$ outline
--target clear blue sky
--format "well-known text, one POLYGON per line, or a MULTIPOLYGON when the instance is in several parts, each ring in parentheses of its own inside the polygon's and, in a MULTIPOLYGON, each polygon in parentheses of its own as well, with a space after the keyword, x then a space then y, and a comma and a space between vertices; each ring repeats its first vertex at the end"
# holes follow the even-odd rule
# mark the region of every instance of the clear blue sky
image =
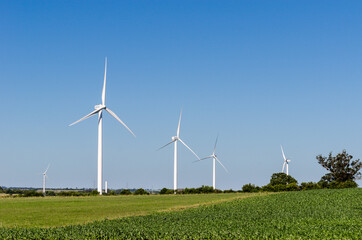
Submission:
MULTIPOLYGON (((210 155, 216 137, 219 132, 218 156, 231 173, 225 173, 221 167, 217 167, 217 187, 223 189, 239 189, 245 183, 267 184, 272 173, 280 171, 283 163, 280 148, 282 143, 287 156, 292 159, 289 173, 299 181, 317 181, 327 172, 317 164, 315 156, 319 154, 337 153, 343 149, 358 158, 362 158, 362 16, 362 1, 327 1, 0 1, 0 100, 2 107, 0 122, 0 186, 42 186, 42 173, 50 162, 48 187, 94 187, 96 182, 97 140, 97 121, 95 117, 71 127, 67 126, 91 111, 95 105, 100 103, 104 68, 104 57, 108 58, 107 105, 136 133, 135 139, 119 123, 106 114, 104 121, 104 178, 111 188, 131 187, 158 188, 173 186, 173 146, 159 151, 155 150, 170 141, 176 130, 181 105, 184 109, 180 137, 201 156, 210 155)), ((195 187, 212 184, 212 161, 195 163, 192 153, 179 146, 179 187, 195 187)))

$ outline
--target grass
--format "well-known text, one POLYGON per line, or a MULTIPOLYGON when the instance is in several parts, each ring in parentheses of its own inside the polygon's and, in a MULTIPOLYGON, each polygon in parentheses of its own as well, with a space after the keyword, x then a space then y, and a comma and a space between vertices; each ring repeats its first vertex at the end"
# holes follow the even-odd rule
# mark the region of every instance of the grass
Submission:
MULTIPOLYGON (((253 197, 231 201, 226 201, 216 204, 210 204, 194 208, 190 208, 183 211, 159 212, 144 216, 135 216, 112 220, 104 220, 82 225, 52 228, 0 228, 0 239, 362 239, 362 189, 323 189, 298 192, 288 192, 257 197, 253 197)), ((200 198, 200 195, 189 195, 180 197, 200 198)))
POLYGON ((256 195, 235 193, 229 194, 210 194, 188 195, 162 195, 140 196, 108 196, 66 197, 24 198, 0 198, 0 227, 51 227, 89 223, 97 220, 112 219, 123 217, 149 214, 160 211, 180 210, 185 208, 198 206, 204 204, 216 203, 222 201, 226 201, 238 198, 243 198, 256 195))

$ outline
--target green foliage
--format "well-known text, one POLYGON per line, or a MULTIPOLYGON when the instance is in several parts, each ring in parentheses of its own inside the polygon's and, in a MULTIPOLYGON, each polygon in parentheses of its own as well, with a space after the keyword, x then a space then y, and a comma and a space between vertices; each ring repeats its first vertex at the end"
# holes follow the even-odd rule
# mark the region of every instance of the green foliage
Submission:
POLYGON ((213 187, 209 186, 202 185, 201 187, 197 188, 186 188, 177 192, 177 193, 184 194, 200 194, 217 193, 222 193, 222 191, 217 189, 214 190, 213 187))
POLYGON ((291 183, 287 185, 286 186, 286 191, 298 191, 299 189, 299 185, 298 187, 297 183, 291 183))
POLYGON ((333 181, 328 184, 328 188, 334 189, 351 188, 356 188, 358 186, 356 182, 352 181, 339 182, 337 181, 333 181))
MULTIPOLYGON (((50 228, 0 228, 0 239, 324 239, 362 239, 362 220, 361 199, 362 189, 352 189, 332 190, 321 190, 294 192, 289 192, 278 194, 273 194, 263 197, 255 197, 180 211, 153 214, 149 215, 100 221, 83 225, 75 225, 66 227, 50 228)), ((228 194, 220 194, 225 197, 228 194)), ((175 196, 162 196, 166 197, 177 197, 175 196)))
POLYGON ((297 180, 292 177, 291 176, 284 173, 273 173, 270 180, 270 184, 274 186, 277 185, 286 185, 292 183, 297 183, 297 180))
POLYGON ((56 196, 56 193, 53 191, 46 191, 45 194, 47 196, 56 196))
POLYGON ((43 197, 43 194, 40 192, 34 191, 36 190, 26 190, 21 194, 19 194, 19 197, 43 197))
POLYGON ((134 193, 136 195, 149 195, 149 192, 146 191, 142 188, 137 189, 134 193))
MULTIPOLYGON (((227 190, 224 190, 223 193, 234 193, 237 192, 231 189, 227 190)), ((217 190, 217 189, 216 188, 216 190, 217 190)), ((220 190, 219 189, 219 191, 220 191, 220 190)))
POLYGON ((89 195, 91 196, 95 196, 99 195, 99 192, 96 190, 94 190, 90 192, 89 195))
POLYGON ((165 188, 163 188, 162 190, 161 188, 160 194, 173 194, 174 192, 174 190, 165 188))
POLYGON ((323 187, 318 184, 319 183, 310 182, 302 182, 300 186, 300 189, 303 190, 308 190, 319 189, 323 187))
POLYGON ((123 189, 120 193, 120 195, 130 195, 133 193, 128 189, 123 189))
POLYGON ((336 156, 332 156, 332 152, 330 152, 328 157, 324 157, 321 155, 315 156, 319 163, 323 167, 330 172, 323 176, 321 180, 329 182, 335 181, 340 182, 352 181, 361 178, 361 172, 359 172, 362 167, 362 162, 358 159, 353 161, 353 156, 348 154, 347 154, 346 150, 343 150, 342 153, 338 153, 336 156))
POLYGON ((56 194, 59 196, 81 196, 88 195, 90 194, 81 193, 74 191, 62 191, 56 194))
POLYGON ((253 184, 250 183, 248 184, 243 185, 242 190, 244 192, 258 192, 258 188, 260 187, 257 187, 253 184))

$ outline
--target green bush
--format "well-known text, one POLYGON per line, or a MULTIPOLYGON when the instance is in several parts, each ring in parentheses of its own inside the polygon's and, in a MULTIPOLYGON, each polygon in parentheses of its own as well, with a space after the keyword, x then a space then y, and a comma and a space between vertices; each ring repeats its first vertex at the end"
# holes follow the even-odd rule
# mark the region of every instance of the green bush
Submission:
POLYGON ((25 190, 21 195, 20 193, 19 197, 43 197, 43 194, 40 192, 38 192, 34 190, 25 190))
POLYGON ((45 194, 47 196, 56 196, 55 192, 53 191, 46 191, 45 194))
POLYGON ((149 192, 146 191, 142 188, 137 189, 134 193, 136 195, 149 195, 149 192))
POLYGON ((355 181, 351 181, 352 180, 343 182, 340 183, 341 187, 342 188, 357 188, 358 186, 358 185, 355 181))
POLYGON ((273 185, 269 184, 266 185, 261 188, 262 191, 267 192, 275 192, 275 189, 273 185))
POLYGON ((327 182, 329 181, 321 180, 317 183, 320 188, 328 188, 329 183, 327 182))
POLYGON ((82 194, 78 192, 72 191, 62 191, 58 193, 57 196, 81 196, 86 194, 82 194))
POLYGON ((224 190, 223 193, 235 193, 235 191, 231 189, 227 190, 224 190))
POLYGON ((120 193, 120 195, 130 195, 133 193, 128 189, 123 189, 120 193))
POLYGON ((90 192, 89 195, 91 196, 95 196, 99 195, 99 192, 96 190, 94 190, 90 192))
POLYGON ((116 192, 113 190, 109 190, 111 191, 108 191, 107 195, 116 195, 116 192))
POLYGON ((242 190, 244 192, 256 192, 258 191, 256 186, 253 184, 250 183, 248 184, 243 185, 242 190))
POLYGON ((201 192, 197 189, 193 188, 186 188, 184 189, 179 193, 184 194, 197 194, 201 192))
POLYGON ((295 183, 291 183, 286 186, 286 191, 298 191, 299 189, 298 185, 295 183))
POLYGON ((310 182, 302 182, 300 186, 300 189, 303 190, 309 190, 318 189, 322 188, 318 183, 310 182))
POLYGON ((351 188, 356 188, 358 186, 356 182, 350 180, 348 181, 342 182, 334 181, 330 182, 328 186, 328 188, 333 189, 351 188))
POLYGON ((174 192, 174 190, 165 188, 163 188, 162 190, 161 188, 160 194, 173 194, 174 192))
POLYGON ((213 187, 209 186, 205 186, 203 185, 200 187, 196 189, 200 192, 198 193, 213 193, 214 191, 213 187))
POLYGON ((274 190, 275 192, 286 191, 287 187, 287 185, 282 184, 278 184, 273 186, 274 188, 274 190))
POLYGON ((296 183, 297 185, 297 180, 292 177, 291 176, 284 173, 275 173, 271 175, 270 184, 274 186, 275 185, 286 185, 292 183, 296 183))

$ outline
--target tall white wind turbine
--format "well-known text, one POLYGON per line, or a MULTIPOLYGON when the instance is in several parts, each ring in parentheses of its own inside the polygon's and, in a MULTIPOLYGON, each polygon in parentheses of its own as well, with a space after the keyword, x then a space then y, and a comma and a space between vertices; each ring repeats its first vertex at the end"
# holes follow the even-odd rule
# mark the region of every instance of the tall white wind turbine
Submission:
POLYGON ((47 176, 47 172, 50 166, 50 163, 47 168, 43 173, 43 195, 45 196, 46 181, 47 176))
POLYGON ((98 113, 98 164, 97 185, 97 191, 98 191, 101 196, 102 194, 102 117, 103 119, 102 114, 103 110, 105 110, 124 126, 131 134, 135 136, 134 134, 118 116, 112 111, 108 108, 106 107, 105 102, 106 81, 107 63, 107 58, 105 58, 105 67, 104 80, 102 94, 102 104, 101 104, 94 106, 95 110, 79 120, 69 125, 70 126, 71 126, 84 120, 98 113))
POLYGON ((282 146, 281 145, 281 149, 284 161, 282 169, 282 172, 284 172, 284 168, 286 167, 286 174, 289 175, 289 169, 288 167, 289 163, 291 160, 286 158, 286 157, 283 150, 282 146))
POLYGON ((167 146, 172 143, 174 143, 174 190, 176 194, 177 188, 177 142, 179 141, 188 149, 198 158, 196 159, 200 159, 196 153, 188 146, 183 142, 179 136, 180 131, 180 127, 182 112, 182 108, 181 111, 178 126, 177 131, 177 135, 172 137, 172 141, 168 143, 162 147, 157 150, 159 150, 167 146))
POLYGON ((218 137, 217 137, 215 142, 214 149, 212 155, 209 156, 201 159, 197 161, 199 161, 207 159, 213 159, 213 189, 216 189, 216 162, 217 160, 219 164, 223 167, 226 172, 228 172, 228 170, 226 168, 217 157, 215 153, 216 149, 217 141, 218 141, 218 137))

